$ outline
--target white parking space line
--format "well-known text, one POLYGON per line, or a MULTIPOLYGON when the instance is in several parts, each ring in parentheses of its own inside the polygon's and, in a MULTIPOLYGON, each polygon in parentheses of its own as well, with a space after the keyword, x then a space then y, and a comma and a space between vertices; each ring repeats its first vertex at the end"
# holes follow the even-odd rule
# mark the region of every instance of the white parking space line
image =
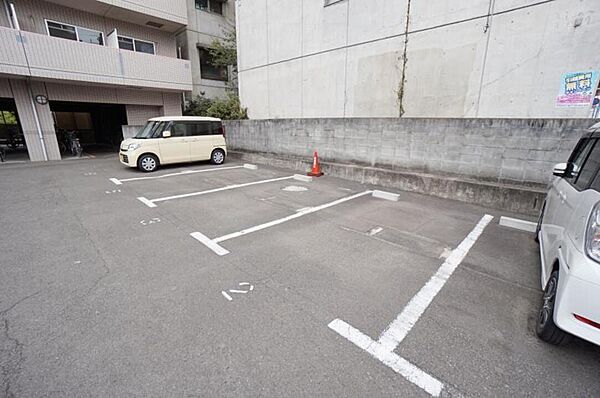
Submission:
POLYGON ((244 168, 254 170, 258 169, 256 165, 249 164, 245 164, 240 166, 232 166, 212 168, 206 169, 184 170, 176 173, 172 173, 156 176, 152 176, 138 177, 122 179, 113 178, 109 178, 110 181, 120 186, 123 182, 127 182, 145 180, 160 179, 170 177, 184 175, 199 173, 213 172, 217 171, 237 169, 244 168))
POLYGON ((399 194, 383 191, 378 190, 374 190, 372 196, 376 198, 385 199, 383 200, 398 201, 399 199, 399 194))
POLYGON ((213 193, 245 187, 262 184, 286 180, 293 179, 293 176, 288 176, 284 177, 276 178, 271 179, 263 180, 240 184, 235 184, 223 187, 202 191, 189 193, 158 198, 153 199, 149 199, 142 197, 138 197, 139 200, 150 207, 156 207, 156 203, 171 200, 203 195, 213 193), (149 205, 150 202, 152 206, 149 205))
POLYGON ((235 238, 245 235, 283 223, 333 206, 352 200, 365 195, 371 194, 373 191, 366 191, 353 195, 328 203, 296 212, 296 213, 280 219, 275 220, 236 232, 219 237, 213 240, 218 243, 235 238))
POLYGON ((436 379, 398 355, 383 348, 380 343, 374 341, 369 337, 340 319, 336 319, 327 326, 342 336, 370 354, 377 359, 411 382, 424 390, 432 396, 437 397, 440 395, 443 388, 443 383, 436 379))
POLYGON ((137 197, 138 201, 139 200, 147 206, 152 208, 157 207, 152 201, 144 197, 137 197))
POLYGON ((499 225, 520 230, 530 232, 535 232, 537 228, 537 224, 536 223, 524 220, 501 216, 499 221, 499 225))
POLYGON ((203 234, 199 232, 195 232, 190 234, 192 237, 205 245, 212 250, 218 255, 221 256, 225 255, 229 253, 229 251, 222 247, 220 245, 203 234))
POLYGON ((340 319, 333 320, 328 326, 350 341, 370 354, 433 396, 439 396, 443 388, 443 384, 397 355, 393 352, 417 322, 456 269, 464 259, 483 231, 494 217, 490 215, 484 215, 478 223, 468 235, 450 254, 438 270, 411 300, 393 322, 386 328, 376 342, 340 319))
POLYGON ((369 190, 324 204, 319 206, 302 209, 291 215, 236 232, 212 239, 208 238, 203 234, 199 232, 193 232, 190 235, 208 247, 219 255, 229 254, 229 252, 218 244, 218 243, 252 233, 264 229, 287 222, 300 217, 352 200, 362 196, 372 194, 372 191, 369 190))

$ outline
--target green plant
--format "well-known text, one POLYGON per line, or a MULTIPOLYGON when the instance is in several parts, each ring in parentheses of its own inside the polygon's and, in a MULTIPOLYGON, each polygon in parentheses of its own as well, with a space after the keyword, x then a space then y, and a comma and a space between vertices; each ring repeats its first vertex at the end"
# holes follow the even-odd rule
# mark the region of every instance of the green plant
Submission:
POLYGON ((196 97, 189 101, 184 111, 184 115, 193 116, 201 116, 216 117, 225 120, 247 119, 247 109, 241 107, 237 85, 237 54, 236 35, 235 29, 225 31, 222 39, 215 39, 208 50, 212 58, 212 64, 216 66, 225 66, 231 68, 231 79, 228 83, 226 97, 206 98, 204 93, 196 97))
POLYGON ((204 97, 204 95, 197 96, 188 103, 188 105, 184 111, 184 115, 191 116, 203 116, 214 117, 226 120, 230 120, 247 119, 247 109, 242 108, 237 93, 230 91, 225 98, 219 98, 219 97, 211 99, 204 97))

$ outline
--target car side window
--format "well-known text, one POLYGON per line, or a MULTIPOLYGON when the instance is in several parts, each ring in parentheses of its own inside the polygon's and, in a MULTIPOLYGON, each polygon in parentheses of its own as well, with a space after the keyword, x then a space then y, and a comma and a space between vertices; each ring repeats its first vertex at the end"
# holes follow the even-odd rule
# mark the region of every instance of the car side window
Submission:
POLYGON ((188 123, 188 135, 197 136, 201 136, 208 135, 210 134, 209 127, 209 123, 207 122, 192 122, 188 123))
MULTIPOLYGON (((584 189, 588 187, 597 191, 600 192, 600 144, 596 144, 589 156, 580 175, 581 185, 586 181, 589 183, 582 189, 584 189)), ((580 184, 579 180, 576 185, 580 184)))
POLYGON ((171 127, 171 137, 182 137, 186 136, 187 131, 186 124, 184 123, 178 122, 174 122, 171 127))
POLYGON ((575 185, 578 179, 583 166, 596 141, 595 139, 584 139, 579 142, 569 162, 568 175, 564 178, 572 184, 575 185))
POLYGON ((163 122, 157 122, 155 126, 152 133, 152 138, 157 138, 161 137, 162 132, 167 128, 168 124, 168 122, 163 122))
POLYGON ((210 122, 211 126, 211 134, 214 135, 222 135, 221 122, 210 122))

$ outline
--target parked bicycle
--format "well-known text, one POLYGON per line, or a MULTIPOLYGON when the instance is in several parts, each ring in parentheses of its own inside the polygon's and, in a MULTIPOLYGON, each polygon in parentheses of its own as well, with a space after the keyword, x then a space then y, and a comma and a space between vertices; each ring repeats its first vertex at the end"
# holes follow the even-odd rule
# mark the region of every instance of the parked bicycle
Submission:
POLYGON ((72 130, 69 131, 61 130, 59 136, 59 149, 62 154, 69 152, 74 156, 82 157, 83 151, 80 141, 76 134, 76 131, 72 130))

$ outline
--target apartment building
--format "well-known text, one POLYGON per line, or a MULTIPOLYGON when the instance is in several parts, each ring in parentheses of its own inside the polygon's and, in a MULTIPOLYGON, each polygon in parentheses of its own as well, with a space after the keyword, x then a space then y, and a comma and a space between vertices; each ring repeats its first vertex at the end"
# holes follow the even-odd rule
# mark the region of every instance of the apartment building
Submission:
POLYGON ((16 116, 31 161, 61 159, 61 131, 70 129, 77 130, 83 145, 118 145, 128 127, 141 125, 150 117, 181 114, 182 94, 192 90, 192 83, 190 62, 179 58, 175 33, 186 26, 188 20, 185 0, 0 0, 0 111, 12 111, 16 116))
POLYGON ((209 98, 220 97, 224 96, 232 78, 231 73, 231 68, 215 66, 208 50, 211 46, 214 40, 219 40, 223 38, 226 32, 232 32, 235 28, 235 0, 186 0, 188 20, 188 25, 177 33, 177 42, 181 52, 181 57, 190 61, 192 73, 193 90, 185 95, 187 99, 203 94, 209 98))
POLYGON ((600 95, 595 99, 600 69, 600 0, 425 0, 421 1, 401 0, 242 0, 237 2, 236 14, 238 41, 238 76, 241 102, 253 119, 335 117, 426 117, 584 118, 600 113, 600 95))

